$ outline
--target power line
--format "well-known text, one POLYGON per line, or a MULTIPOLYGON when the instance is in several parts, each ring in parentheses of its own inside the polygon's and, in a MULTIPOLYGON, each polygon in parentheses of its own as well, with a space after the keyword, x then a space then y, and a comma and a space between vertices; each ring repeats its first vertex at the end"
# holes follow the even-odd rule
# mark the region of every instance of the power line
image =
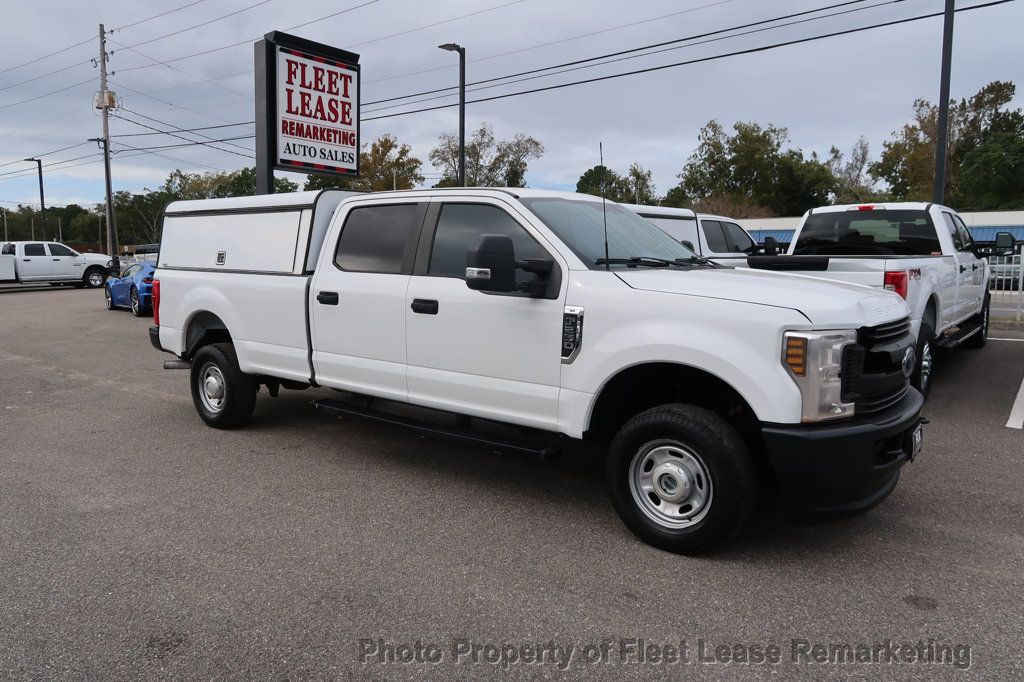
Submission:
POLYGON ((125 49, 130 49, 155 42, 196 29, 201 28, 261 6, 273 1, 274 0, 259 0, 259 1, 224 15, 202 22, 198 24, 164 34, 160 36, 142 41, 126 47, 125 49))
MULTIPOLYGON (((178 132, 190 132, 248 125, 252 125, 256 121, 249 121, 236 123, 192 128, 177 129, 178 132)), ((112 138, 134 137, 145 136, 150 136, 164 134, 169 134, 165 131, 156 131, 158 132, 135 133, 111 135, 112 138)), ((130 112, 142 116, 135 112, 130 112)), ((129 120, 125 118, 124 120, 129 120)))
MULTIPOLYGON (((89 144, 88 142, 82 142, 57 149, 40 153, 30 154, 31 157, 42 157, 61 152, 70 149, 89 144)), ((0 162, 0 167, 6 166, 21 162, 24 160, 22 159, 1 163, 0 162)))
MULTIPOLYGON (((168 145, 164 145, 142 148, 132 148, 137 151, 151 151, 189 147, 199 145, 204 145, 207 143, 200 141, 192 141, 187 143, 168 145)), ((247 135, 245 136, 238 136, 220 139, 212 140, 212 142, 225 142, 244 139, 253 139, 256 135, 247 135)))
MULTIPOLYGON (((560 68, 571 66, 674 44, 762 25, 777 22, 796 17, 822 12, 841 7, 866 2, 866 0, 846 0, 836 4, 749 23, 734 26, 666 41, 655 43, 558 64, 468 83, 468 86, 479 85, 560 68)), ((453 90, 457 90, 459 86, 451 86, 418 93, 363 103, 367 106, 453 90)), ((892 0, 892 2, 901 2, 904 0, 892 0)))
MULTIPOLYGON (((165 60, 165 63, 176 62, 221 51, 243 45, 249 45, 255 40, 259 40, 262 36, 253 38, 215 48, 213 48, 190 54, 176 57, 165 60)), ((369 0, 356 5, 295 26, 283 30, 287 31, 321 21, 379 2, 381 0, 369 0)), ((119 71, 124 72, 142 69, 151 68, 156 65, 151 64, 123 68, 119 71)))
POLYGON ((207 0, 194 0, 194 1, 170 10, 165 11, 147 18, 112 29, 111 30, 111 34, 115 31, 121 31, 168 15, 188 8, 206 1, 207 0))
POLYGON ((426 29, 486 13, 523 2, 526 0, 512 0, 512 1, 448 19, 421 26, 396 33, 368 40, 350 45, 350 47, 357 47, 404 35, 426 29))
MULTIPOLYGON (((136 48, 124 46, 111 39, 110 41, 121 48, 126 49, 139 55, 149 60, 155 64, 159 64, 164 66, 169 69, 182 74, 188 77, 194 81, 202 81, 202 77, 196 75, 183 70, 175 66, 162 61, 138 50, 136 48)), ((221 85, 214 83, 214 86, 232 94, 238 96, 245 97, 246 95, 221 85)))
MULTIPOLYGON (((79 160, 97 156, 103 156, 98 152, 93 153, 60 161, 57 161, 41 166, 45 169, 49 168, 52 169, 57 166, 79 160)), ((0 173, 0 179, 9 179, 15 177, 25 177, 37 175, 37 168, 25 171, 9 171, 4 173, 0 173)))
POLYGON ((34 101, 76 88, 95 81, 91 77, 90 79, 56 90, 40 95, 5 105, 0 106, 0 110, 6 109, 23 104, 34 101))
MULTIPOLYGON (((614 79, 716 60, 734 56, 757 53, 779 48, 886 27, 942 16, 942 11, 918 16, 860 27, 814 36, 700 58, 575 81, 536 88, 467 101, 467 104, 479 103, 570 87, 578 85, 614 79)), ((363 122, 451 108, 458 105, 453 103, 359 119, 363 122)), ((1011 2, 1016 0, 995 0, 982 4, 955 9, 960 12, 986 8, 1011 2)))
MULTIPOLYGON (((191 143, 205 146, 218 151, 225 152, 251 159, 255 159, 255 156, 238 152, 220 147, 214 146, 213 142, 196 141, 182 135, 176 134, 173 132, 158 129, 123 116, 117 117, 138 126, 157 132, 150 134, 162 134, 179 139, 187 141, 191 143)), ((119 143, 125 145, 124 143, 119 143)))
MULTIPOLYGON (((160 125, 169 127, 172 132, 184 132, 180 127, 150 116, 132 110, 125 107, 121 108, 127 112, 153 122, 160 125)), ((196 136, 208 140, 214 139, 209 136, 202 133, 191 133, 196 136)), ((230 145, 249 152, 254 151, 250 148, 239 145, 232 144, 230 145)), ((157 130, 153 128, 149 128, 152 130, 157 130)), ((138 125, 138 121, 134 123, 138 125)))
POLYGON ((119 142, 117 144, 124 146, 138 153, 132 154, 126 154, 121 158, 131 158, 143 155, 151 155, 168 160, 189 165, 221 172, 228 172, 222 168, 199 163, 161 153, 160 152, 138 148, 119 142))

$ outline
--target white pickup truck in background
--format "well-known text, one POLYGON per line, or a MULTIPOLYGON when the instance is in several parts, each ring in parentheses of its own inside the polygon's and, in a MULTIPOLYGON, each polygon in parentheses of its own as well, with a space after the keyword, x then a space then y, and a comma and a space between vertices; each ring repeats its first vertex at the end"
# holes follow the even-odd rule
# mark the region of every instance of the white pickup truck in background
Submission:
POLYGON ((914 352, 905 301, 882 290, 709 264, 637 214, 593 196, 527 189, 439 188, 366 194, 329 191, 172 203, 165 212, 154 290, 153 346, 177 357, 164 367, 189 369, 194 406, 203 421, 216 428, 240 427, 253 413, 259 389, 327 387, 339 393, 312 403, 319 412, 399 425, 424 433, 522 452, 550 453, 562 439, 588 439, 607 447, 606 471, 613 502, 625 524, 647 542, 672 551, 699 551, 734 536, 750 516, 765 471, 775 478, 790 507, 832 516, 865 511, 882 501, 896 485, 902 466, 920 451, 922 397, 908 385, 914 352), (843 368, 857 359, 856 372, 843 368))
POLYGON ((747 256, 757 250, 757 244, 747 231, 734 219, 722 216, 698 213, 690 209, 632 204, 622 204, 626 207, 657 226, 698 255, 723 265, 742 266, 747 256))
POLYGON ((0 283, 70 283, 91 288, 97 288, 103 285, 112 264, 110 257, 104 254, 80 253, 60 243, 40 241, 3 242, 0 246, 0 283))
POLYGON ((913 383, 926 397, 930 389, 937 348, 952 349, 962 344, 976 348, 984 346, 988 336, 990 299, 988 291, 990 272, 985 256, 1013 250, 1013 236, 1001 232, 994 250, 976 246, 962 219, 954 210, 937 204, 908 202, 902 203, 827 206, 810 210, 803 216, 786 255, 753 255, 745 260, 752 268, 803 274, 882 288, 898 293, 911 307, 911 330, 917 341, 913 383))

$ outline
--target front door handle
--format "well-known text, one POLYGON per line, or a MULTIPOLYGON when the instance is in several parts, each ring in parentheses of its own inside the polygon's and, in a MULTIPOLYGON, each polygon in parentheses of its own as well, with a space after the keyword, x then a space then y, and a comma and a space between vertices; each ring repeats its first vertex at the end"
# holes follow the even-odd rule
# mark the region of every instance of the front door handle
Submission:
POLYGON ((339 296, 337 292, 325 291, 320 291, 317 295, 317 300, 320 304, 327 305, 338 305, 339 301, 339 296))
POLYGON ((53 258, 53 261, 56 262, 60 262, 60 258, 53 258))
POLYGON ((439 305, 437 300, 423 299, 414 299, 411 305, 411 309, 416 313, 434 315, 438 314, 439 305))

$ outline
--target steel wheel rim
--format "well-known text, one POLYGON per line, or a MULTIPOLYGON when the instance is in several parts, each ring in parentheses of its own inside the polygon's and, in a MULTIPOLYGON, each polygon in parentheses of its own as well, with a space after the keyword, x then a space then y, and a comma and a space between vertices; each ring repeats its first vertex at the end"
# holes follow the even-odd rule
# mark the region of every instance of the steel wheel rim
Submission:
POLYGON ((212 363, 206 363, 201 369, 198 376, 198 392, 203 405, 210 413, 218 413, 223 409, 226 396, 226 383, 219 367, 212 363))
POLYGON ((930 375, 932 371, 933 363, 930 342, 926 341, 923 345, 921 359, 921 369, 920 373, 921 379, 921 387, 923 391, 926 388, 930 380, 930 375))
POLYGON ((105 289, 105 300, 106 306, 108 310, 113 308, 112 299, 111 293, 110 293, 109 289, 105 289))
POLYGON ((630 463, 629 474, 630 491, 636 506, 652 521, 663 528, 678 529, 690 527, 700 522, 707 514, 711 507, 713 496, 713 483, 707 467, 700 456, 692 449, 678 441, 662 440, 647 443, 638 450, 630 463))
POLYGON ((139 313, 139 300, 137 292, 133 289, 130 295, 132 311, 137 314, 139 313))
POLYGON ((97 272, 94 272, 89 275, 89 282, 92 286, 96 287, 100 286, 103 282, 103 278, 101 274, 97 272))

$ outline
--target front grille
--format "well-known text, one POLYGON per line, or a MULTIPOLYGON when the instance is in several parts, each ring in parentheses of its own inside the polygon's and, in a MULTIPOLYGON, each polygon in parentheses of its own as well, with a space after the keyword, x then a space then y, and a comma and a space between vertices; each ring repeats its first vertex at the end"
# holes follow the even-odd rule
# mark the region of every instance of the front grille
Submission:
POLYGON ((908 334, 910 329, 910 319, 907 317, 896 321, 872 327, 865 327, 860 329, 858 335, 860 343, 867 348, 871 348, 893 342, 908 334))
POLYGON ((893 322, 859 329, 857 343, 848 345, 843 352, 841 373, 842 385, 842 400, 854 403, 856 414, 867 414, 887 409, 902 400, 909 390, 909 381, 903 373, 902 361, 907 348, 912 346, 909 318, 904 318, 893 322))

